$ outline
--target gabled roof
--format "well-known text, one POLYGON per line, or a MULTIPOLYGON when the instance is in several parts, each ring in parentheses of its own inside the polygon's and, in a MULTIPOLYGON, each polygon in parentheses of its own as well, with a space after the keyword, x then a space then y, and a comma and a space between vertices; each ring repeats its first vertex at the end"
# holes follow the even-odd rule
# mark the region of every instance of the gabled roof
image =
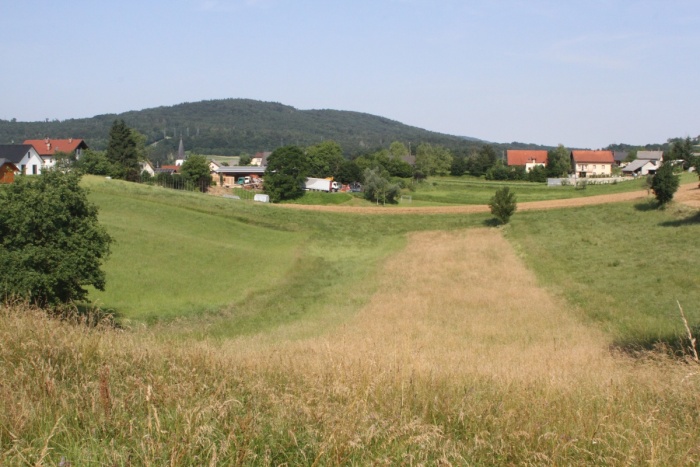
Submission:
POLYGON ((612 151, 606 150, 598 150, 594 151, 588 150, 576 150, 571 152, 573 159, 575 163, 607 163, 612 164, 614 160, 612 151))
POLYGON ((19 164, 22 159, 29 152, 34 149, 32 145, 28 144, 16 144, 12 145, 0 145, 0 157, 6 159, 11 162, 15 164, 19 164))
POLYGON ((547 150, 507 150, 507 166, 524 166, 528 163, 546 164, 547 160, 547 150))
POLYGON ((67 139, 54 139, 44 138, 46 139, 30 140, 25 140, 23 144, 28 144, 32 145, 40 156, 44 157, 53 156, 57 152, 72 153, 78 149, 87 149, 88 147, 83 139, 75 139, 71 138, 67 139))
POLYGON ((13 162, 8 160, 9 159, 1 158, 0 159, 0 168, 6 165, 7 164, 13 167, 14 169, 12 170, 18 170, 17 166, 13 162))
POLYGON ((656 161, 662 161, 663 159, 663 151, 638 151, 637 154, 637 159, 651 160, 656 161))
POLYGON ((629 154, 627 151, 613 151, 613 155, 614 161, 620 163, 620 162, 624 162, 627 158, 629 154))
POLYGON ((401 157, 401 161, 402 160, 412 166, 412 167, 415 166, 416 160, 416 156, 414 155, 405 155, 401 157))
POLYGON ((653 161, 649 160, 642 159, 638 159, 633 161, 627 165, 622 169, 622 172, 628 172, 632 173, 643 168, 645 165, 650 164, 655 168, 653 161))

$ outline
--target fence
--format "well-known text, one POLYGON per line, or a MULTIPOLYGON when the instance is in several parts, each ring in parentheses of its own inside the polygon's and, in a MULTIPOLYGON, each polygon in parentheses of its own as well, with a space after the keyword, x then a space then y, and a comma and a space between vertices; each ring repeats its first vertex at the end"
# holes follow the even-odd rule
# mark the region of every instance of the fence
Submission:
POLYGON ((578 186, 582 184, 588 185, 605 184, 614 184, 630 180, 632 179, 621 177, 617 177, 595 178, 591 177, 581 178, 570 177, 566 178, 547 178, 547 186, 578 186))

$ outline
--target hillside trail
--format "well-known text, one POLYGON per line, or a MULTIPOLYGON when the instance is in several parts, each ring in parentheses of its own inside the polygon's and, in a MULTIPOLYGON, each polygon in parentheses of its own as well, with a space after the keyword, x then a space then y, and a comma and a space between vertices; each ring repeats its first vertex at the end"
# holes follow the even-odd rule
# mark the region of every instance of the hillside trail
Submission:
MULTIPOLYGON (((314 205, 282 204, 277 206, 293 209, 340 213, 375 214, 457 214, 484 213, 490 212, 489 205, 432 206, 428 207, 398 207, 384 208, 379 206, 373 207, 314 205)), ((645 189, 631 192, 566 199, 526 202, 518 203, 518 211, 554 209, 594 205, 645 199, 652 195, 645 189)), ((696 207, 700 207, 700 189, 695 181, 680 186, 674 198, 677 201, 696 207)))
POLYGON ((416 377, 441 380, 482 378, 490 381, 544 383, 549 387, 601 378, 610 382, 616 362, 609 356, 607 336, 593 326, 584 324, 572 308, 538 285, 534 273, 530 271, 498 230, 485 228, 450 232, 419 232, 410 234, 407 247, 384 263, 378 290, 360 312, 338 328, 323 336, 280 344, 274 354, 282 368, 313 378, 331 378, 337 384, 353 381, 412 382, 416 377))

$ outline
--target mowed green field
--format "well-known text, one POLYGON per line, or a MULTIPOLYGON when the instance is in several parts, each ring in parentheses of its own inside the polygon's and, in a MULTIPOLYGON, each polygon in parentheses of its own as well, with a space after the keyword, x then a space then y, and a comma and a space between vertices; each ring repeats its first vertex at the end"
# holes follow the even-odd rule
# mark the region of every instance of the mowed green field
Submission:
POLYGON ((99 206, 100 220, 115 239, 111 256, 106 263, 107 285, 105 292, 93 290, 90 297, 97 306, 113 312, 123 322, 144 322, 169 321, 175 318, 188 319, 204 314, 209 318, 222 313, 226 318, 208 329, 206 333, 227 336, 255 332, 330 309, 341 311, 361 300, 355 290, 364 282, 371 284, 371 275, 383 258, 395 251, 405 242, 404 233, 410 230, 452 228, 483 224, 487 216, 466 217, 462 216, 398 216, 383 220, 359 216, 307 213, 273 206, 86 176, 83 183, 90 191, 90 199, 99 206))
MULTIPOLYGON (((427 230, 452 230, 488 225, 489 215, 412 215, 372 216, 310 212, 94 178, 84 180, 100 210, 100 218, 116 241, 107 264, 107 290, 90 294, 97 305, 113 311, 121 321, 150 322, 193 318, 197 332, 225 337, 259 332, 286 323, 308 320, 324 328, 351 315, 371 295, 382 260, 403 247, 408 232, 427 230), (206 329, 197 326, 199 317, 207 323, 206 329)), ((700 323, 698 304, 700 251, 693 247, 699 228, 690 211, 677 208, 660 211, 647 202, 614 204, 583 208, 517 213, 504 231, 543 282, 578 306, 593 323, 599 323, 620 342, 671 339, 679 330, 676 299, 686 306, 692 323, 700 323)), ((616 192, 620 185, 596 187, 597 193, 616 192)), ((493 188, 488 182, 477 190, 485 193, 493 188)))

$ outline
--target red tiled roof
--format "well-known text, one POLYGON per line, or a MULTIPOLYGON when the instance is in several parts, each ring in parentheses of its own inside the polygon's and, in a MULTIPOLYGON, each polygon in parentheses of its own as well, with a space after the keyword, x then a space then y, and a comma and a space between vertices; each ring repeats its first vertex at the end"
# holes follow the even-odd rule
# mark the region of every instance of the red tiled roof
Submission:
POLYGON ((547 150, 507 150, 507 165, 512 166, 524 166, 528 163, 534 162, 544 164, 547 162, 547 150))
POLYGON ((56 152, 71 153, 80 148, 88 148, 83 139, 53 139, 45 138, 47 139, 29 140, 25 140, 23 144, 29 144, 33 146, 39 155, 44 157, 49 156, 53 156, 56 152))
POLYGON ((586 150, 576 150, 572 152, 573 159, 575 163, 614 163, 613 151, 603 150, 592 151, 586 150))

